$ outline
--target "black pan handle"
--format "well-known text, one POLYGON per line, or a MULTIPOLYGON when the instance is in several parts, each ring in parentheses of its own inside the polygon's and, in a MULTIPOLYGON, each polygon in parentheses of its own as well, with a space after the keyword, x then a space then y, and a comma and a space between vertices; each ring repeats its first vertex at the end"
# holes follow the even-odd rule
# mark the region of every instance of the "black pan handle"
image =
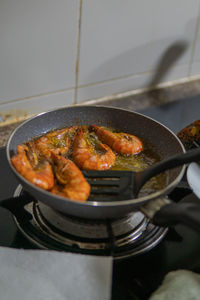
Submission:
POLYGON ((19 196, 1 200, 0 203, 0 207, 2 207, 6 209, 11 212, 14 216, 18 218, 22 218, 24 220, 29 220, 32 218, 31 214, 27 212, 24 208, 25 205, 33 201, 33 198, 30 196, 25 195, 21 195, 19 196))
POLYGON ((153 200, 149 202, 141 207, 141 211, 150 219, 152 223, 158 226, 166 227, 173 226, 177 224, 181 223, 199 232, 200 232, 200 199, 196 198, 193 202, 189 197, 184 199, 178 203, 172 201, 166 197, 167 198, 162 198, 153 200))

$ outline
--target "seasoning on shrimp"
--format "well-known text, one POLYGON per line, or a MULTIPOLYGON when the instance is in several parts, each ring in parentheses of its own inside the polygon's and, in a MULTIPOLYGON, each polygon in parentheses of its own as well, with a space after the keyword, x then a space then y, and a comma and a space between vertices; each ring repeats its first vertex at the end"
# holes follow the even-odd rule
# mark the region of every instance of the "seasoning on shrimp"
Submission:
POLYGON ((32 166, 28 158, 27 153, 29 150, 27 145, 23 144, 17 146, 17 154, 11 158, 11 162, 18 172, 30 182, 39 187, 43 189, 47 190, 51 189, 54 185, 54 176, 52 168, 50 163, 46 160, 42 162, 38 163, 39 164, 35 167, 32 166))
POLYGON ((112 132, 101 127, 95 125, 91 125, 91 127, 95 132, 101 141, 105 143, 111 147, 112 149, 121 154, 124 154, 131 155, 140 153, 143 149, 143 144, 141 140, 137 137, 133 135, 126 133, 123 132, 117 133, 112 132))
POLYGON ((114 165, 116 157, 114 153, 108 145, 103 144, 98 141, 96 143, 96 147, 88 138, 86 132, 87 131, 82 128, 80 128, 77 134, 74 139, 73 146, 73 157, 74 161, 81 169, 88 170, 104 170, 108 169, 114 165))
POLYGON ((47 158, 51 158, 51 154, 53 151, 56 155, 57 154, 65 155, 68 151, 70 147, 71 143, 71 139, 74 134, 75 134, 77 127, 78 126, 74 126, 70 128, 65 128, 63 129, 50 132, 36 140, 36 146, 39 151, 43 155, 47 158))
POLYGON ((26 154, 28 159, 30 163, 33 168, 36 167, 39 163, 40 158, 40 154, 38 150, 34 141, 32 140, 29 141, 25 143, 26 147, 26 154))
POLYGON ((54 161, 54 169, 55 175, 59 183, 60 184, 55 184, 51 191, 52 193, 69 198, 69 199, 81 201, 86 201, 89 196, 90 192, 90 186, 86 180, 82 173, 76 165, 70 160, 62 156, 57 155, 53 152, 51 156, 53 163, 54 161))

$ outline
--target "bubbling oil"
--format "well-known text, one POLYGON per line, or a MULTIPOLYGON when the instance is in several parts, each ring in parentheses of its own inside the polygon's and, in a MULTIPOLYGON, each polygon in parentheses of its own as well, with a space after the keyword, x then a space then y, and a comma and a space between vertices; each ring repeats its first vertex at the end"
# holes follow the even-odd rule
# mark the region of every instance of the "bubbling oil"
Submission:
MULTIPOLYGON (((111 168, 112 170, 131 171, 137 172, 142 171, 150 167, 161 160, 159 155, 153 150, 152 151, 152 147, 153 146, 148 143, 143 143, 144 145, 144 150, 138 154, 129 156, 122 155, 116 154, 116 161, 113 167, 111 168)), ((162 189, 166 187, 167 181, 167 174, 168 173, 164 172, 152 178, 144 185, 139 194, 140 197, 143 196, 150 194, 154 192, 162 189)))

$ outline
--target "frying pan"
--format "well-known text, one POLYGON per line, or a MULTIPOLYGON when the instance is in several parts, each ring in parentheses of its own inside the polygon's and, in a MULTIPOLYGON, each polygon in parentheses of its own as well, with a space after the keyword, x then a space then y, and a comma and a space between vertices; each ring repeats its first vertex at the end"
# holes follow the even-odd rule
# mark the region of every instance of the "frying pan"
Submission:
POLYGON ((161 159, 163 159, 176 154, 185 152, 184 146, 174 133, 160 123, 139 113, 110 107, 96 106, 73 106, 50 111, 40 114, 26 121, 15 130, 10 137, 7 144, 7 157, 10 167, 25 190, 29 192, 34 198, 50 207, 59 211, 62 213, 83 218, 96 219, 107 219, 120 218, 134 211, 138 211, 142 207, 147 215, 149 210, 149 216, 152 217, 151 209, 146 209, 146 204, 153 203, 160 203, 161 198, 165 198, 163 203, 168 203, 168 199, 165 197, 179 182, 182 178, 184 174, 186 165, 179 167, 172 170, 168 171, 168 181, 166 185, 163 189, 142 197, 121 201, 100 202, 94 201, 80 202, 54 195, 47 191, 41 189, 32 184, 19 174, 12 165, 10 159, 16 153, 17 145, 22 143, 36 136, 42 135, 51 130, 76 125, 88 125, 92 124, 110 126, 124 132, 131 133, 139 137, 152 145, 154 151, 159 154, 161 159))

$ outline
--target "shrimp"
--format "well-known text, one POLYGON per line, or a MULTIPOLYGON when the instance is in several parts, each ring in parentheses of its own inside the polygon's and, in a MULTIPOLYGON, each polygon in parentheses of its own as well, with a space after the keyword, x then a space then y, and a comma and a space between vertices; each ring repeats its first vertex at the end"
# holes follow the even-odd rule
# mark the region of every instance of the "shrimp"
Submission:
POLYGON ((53 168, 54 168, 55 175, 58 181, 61 185, 54 185, 54 186, 51 191, 52 193, 69 198, 73 200, 82 201, 82 202, 86 201, 89 196, 90 192, 90 186, 88 182, 86 180, 82 173, 79 169, 71 160, 66 158, 62 156, 57 155, 54 153, 52 153, 52 159, 54 164, 53 168))
POLYGON ((137 137, 133 135, 122 132, 118 133, 115 133, 108 130, 106 130, 101 127, 95 125, 91 125, 91 127, 95 132, 101 141, 102 141, 111 147, 112 149, 121 154, 131 155, 140 153, 143 149, 143 144, 141 140, 137 137))
POLYGON ((81 169, 88 170, 104 170, 108 169, 114 165, 116 157, 114 153, 109 146, 106 145, 101 143, 96 144, 96 150, 94 145, 88 140, 86 132, 81 128, 80 127, 79 131, 75 137, 73 145, 73 157, 74 161, 81 169))
POLYGON ((26 147, 26 154, 29 161, 32 167, 36 167, 38 165, 39 161, 39 159, 40 153, 39 153, 34 141, 32 140, 33 141, 29 141, 25 143, 26 147))
POLYGON ((11 162, 12 164, 19 173, 30 182, 39 187, 45 190, 48 190, 52 188, 54 184, 54 176, 52 168, 50 163, 47 161, 40 162, 35 168, 33 168, 27 156, 28 147, 24 144, 18 145, 17 152, 17 154, 11 158, 11 162))
POLYGON ((36 142, 36 146, 40 153, 47 158, 51 158, 51 154, 53 151, 56 155, 57 154, 65 155, 68 151, 70 147, 71 141, 71 139, 75 133, 77 128, 79 127, 75 126, 74 126, 70 128, 66 128, 59 130, 50 132, 43 136, 39 138, 36 142))

